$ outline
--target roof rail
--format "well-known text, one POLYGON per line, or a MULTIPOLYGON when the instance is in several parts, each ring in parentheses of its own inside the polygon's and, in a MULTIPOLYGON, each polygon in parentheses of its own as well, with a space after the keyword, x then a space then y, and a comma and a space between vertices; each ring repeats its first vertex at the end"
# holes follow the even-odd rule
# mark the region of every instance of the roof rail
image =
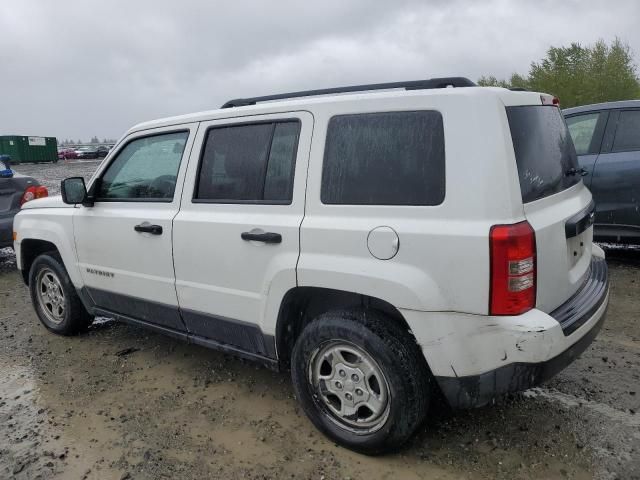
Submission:
POLYGON ((442 77, 422 80, 359 85, 293 92, 266 96, 234 99, 226 102, 221 108, 226 108, 253 105, 260 102, 323 95, 350 93, 377 90, 399 89, 412 90, 445 88, 450 87, 467 87, 478 86, 466 77, 442 77))

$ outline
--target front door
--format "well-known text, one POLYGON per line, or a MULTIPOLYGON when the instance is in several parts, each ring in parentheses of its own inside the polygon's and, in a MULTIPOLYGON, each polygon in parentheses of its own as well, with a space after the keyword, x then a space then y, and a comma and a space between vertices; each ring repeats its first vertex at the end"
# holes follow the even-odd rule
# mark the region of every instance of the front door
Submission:
POLYGON ((296 265, 299 253, 299 228, 303 217, 306 174, 313 121, 311 114, 303 112, 211 121, 200 125, 193 157, 200 160, 190 162, 182 205, 174 223, 174 253, 176 272, 176 288, 182 314, 189 332, 195 336, 230 345, 246 352, 273 357, 273 342, 262 334, 273 335, 280 301, 287 291, 296 286, 296 265))
POLYGON ((79 269, 89 294, 100 309, 176 330, 185 330, 178 311, 172 253, 172 222, 178 211, 188 156, 198 124, 189 124, 178 127, 165 128, 134 134, 123 141, 115 154, 108 158, 108 164, 98 172, 90 188, 95 200, 94 206, 78 206, 73 219, 79 269))
POLYGON ((594 169, 600 150, 604 133, 609 115, 609 111, 597 111, 578 114, 566 118, 566 122, 574 144, 579 164, 587 173, 583 180, 586 185, 591 188, 594 169))

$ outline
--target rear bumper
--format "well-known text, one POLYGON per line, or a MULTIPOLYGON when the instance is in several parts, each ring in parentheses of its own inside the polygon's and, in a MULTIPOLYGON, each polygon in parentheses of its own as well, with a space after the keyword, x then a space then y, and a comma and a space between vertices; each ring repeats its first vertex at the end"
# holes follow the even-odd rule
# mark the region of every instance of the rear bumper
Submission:
MULTIPOLYGON (((593 341, 603 324, 608 303, 608 279, 606 263, 603 258, 594 256, 589 276, 579 291, 564 304, 550 314, 535 309, 516 317, 488 317, 443 312, 419 318, 415 315, 408 321, 442 392, 451 406, 455 408, 471 408, 485 405, 502 395, 531 388, 549 379, 575 360, 593 341)), ((411 316, 410 311, 402 313, 411 316)))
POLYGON ((546 361, 535 363, 513 363, 479 375, 460 377, 435 377, 446 399, 453 408, 471 408, 483 406, 489 403, 499 396, 532 388, 553 377, 571 363, 590 345, 597 335, 604 322, 605 314, 603 313, 593 327, 575 343, 558 355, 546 361))
POLYGON ((13 246, 13 221, 14 215, 0 217, 0 248, 4 248, 8 247, 13 246))

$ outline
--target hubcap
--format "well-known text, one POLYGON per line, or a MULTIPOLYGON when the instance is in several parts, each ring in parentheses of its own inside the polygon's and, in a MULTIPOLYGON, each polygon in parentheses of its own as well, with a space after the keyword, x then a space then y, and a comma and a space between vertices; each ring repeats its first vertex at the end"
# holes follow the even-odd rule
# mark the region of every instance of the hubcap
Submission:
POLYGON ((55 272, 47 268, 43 268, 38 274, 36 281, 37 297, 41 308, 48 320, 55 324, 58 324, 64 320, 65 302, 64 292, 59 279, 55 272))
POLYGON ((390 403, 388 383, 381 369, 369 354, 359 347, 344 341, 332 340, 324 344, 314 352, 309 363, 309 378, 319 404, 334 422, 355 433, 369 433, 382 427, 388 416, 390 403))

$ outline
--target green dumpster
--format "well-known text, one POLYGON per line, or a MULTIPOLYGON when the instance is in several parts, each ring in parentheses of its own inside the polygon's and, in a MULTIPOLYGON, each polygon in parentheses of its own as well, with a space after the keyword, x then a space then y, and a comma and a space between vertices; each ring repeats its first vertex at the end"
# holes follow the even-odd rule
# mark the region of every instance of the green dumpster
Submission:
POLYGON ((12 164, 29 163, 56 162, 58 160, 57 151, 57 139, 53 137, 25 136, 0 136, 0 154, 10 155, 12 164))

